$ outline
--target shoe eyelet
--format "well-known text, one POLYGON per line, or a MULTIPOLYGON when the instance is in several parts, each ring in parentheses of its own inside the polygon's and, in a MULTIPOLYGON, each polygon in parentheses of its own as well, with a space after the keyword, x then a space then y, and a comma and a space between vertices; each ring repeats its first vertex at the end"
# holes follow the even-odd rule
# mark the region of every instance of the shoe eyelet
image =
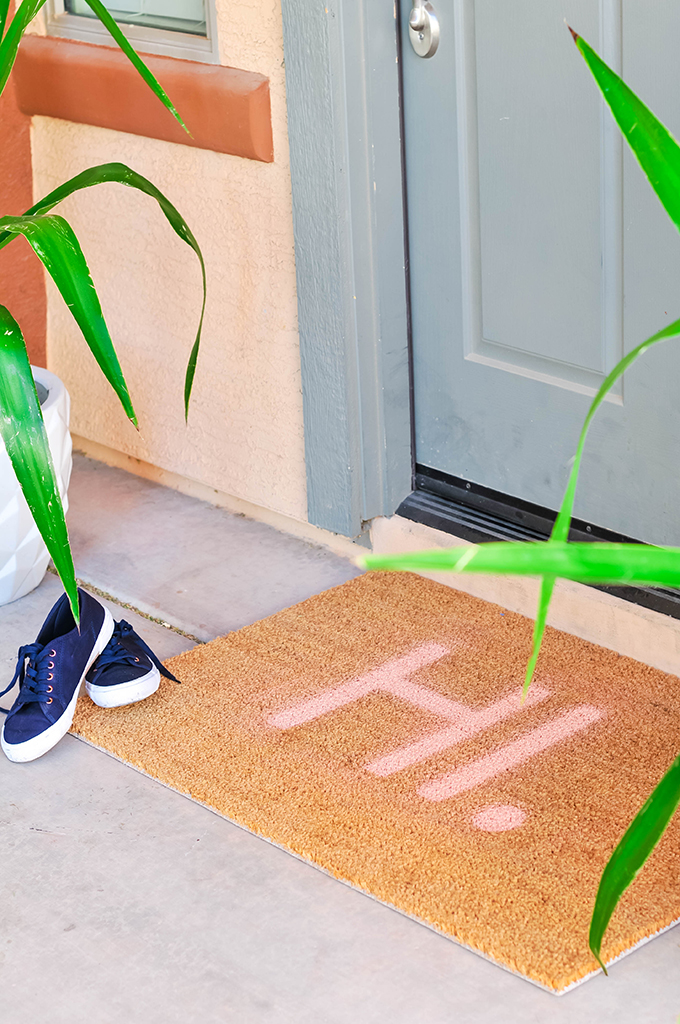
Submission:
POLYGON ((53 673, 49 672, 51 673, 48 673, 47 678, 48 680, 52 680, 53 678, 53 673))
POLYGON ((52 669, 55 667, 54 662, 50 661, 48 664, 48 668, 51 669, 52 669))
POLYGON ((53 703, 53 698, 49 697, 46 703, 49 704, 53 703))
POLYGON ((46 692, 51 693, 53 692, 53 687, 51 686, 49 686, 46 692))
POLYGON ((139 662, 140 659, 137 657, 135 657, 135 662, 139 662))
POLYGON ((50 657, 55 657, 57 653, 56 650, 52 649, 50 652, 50 657))

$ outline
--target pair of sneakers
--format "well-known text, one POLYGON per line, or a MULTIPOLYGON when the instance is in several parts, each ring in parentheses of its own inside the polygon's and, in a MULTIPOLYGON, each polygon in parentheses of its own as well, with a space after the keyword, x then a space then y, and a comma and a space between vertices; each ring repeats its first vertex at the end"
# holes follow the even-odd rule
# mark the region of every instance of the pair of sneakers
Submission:
POLYGON ((126 620, 115 622, 109 611, 87 592, 79 588, 80 630, 76 625, 65 593, 54 605, 44 623, 35 642, 20 647, 14 677, 0 695, 5 695, 18 681, 19 693, 10 710, 0 709, 6 713, 0 741, 4 753, 13 762, 32 761, 50 750, 66 733, 71 726, 80 689, 84 681, 89 696, 99 707, 114 708, 134 703, 149 696, 159 688, 160 674, 177 682, 126 620))

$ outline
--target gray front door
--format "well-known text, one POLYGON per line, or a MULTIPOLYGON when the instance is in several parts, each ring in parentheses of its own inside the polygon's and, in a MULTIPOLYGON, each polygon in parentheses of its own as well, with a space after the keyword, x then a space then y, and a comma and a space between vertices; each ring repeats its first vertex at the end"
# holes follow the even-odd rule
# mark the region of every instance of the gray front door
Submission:
MULTIPOLYGON (((401 0, 406 163, 415 385, 416 460, 420 464, 553 509, 559 506, 582 421, 598 384, 624 353, 680 314, 680 240, 620 137, 564 24, 565 18, 614 66, 676 135, 680 133, 680 4, 672 0, 574 0, 433 0, 441 25, 441 46, 431 59, 418 58, 408 43, 409 0, 401 0)), ((579 518, 651 543, 680 543, 680 341, 669 341, 646 354, 603 407, 591 430, 575 511, 579 518)))

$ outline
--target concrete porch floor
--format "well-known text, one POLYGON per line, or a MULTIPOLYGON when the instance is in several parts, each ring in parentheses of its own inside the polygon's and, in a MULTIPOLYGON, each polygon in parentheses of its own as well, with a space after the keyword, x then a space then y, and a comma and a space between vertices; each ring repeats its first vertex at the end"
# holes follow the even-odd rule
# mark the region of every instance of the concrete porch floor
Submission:
MULTIPOLYGON (((499 1024, 675 1024, 680 1013, 680 931, 674 928, 566 996, 554 997, 355 891, 71 736, 35 763, 15 766, 0 756, 0 1019, 7 1024, 195 1024, 499 1024)), ((162 658, 263 617, 357 574, 352 562, 260 524, 87 459, 76 456, 71 491, 70 527, 78 574, 91 585, 180 630, 189 637, 111 603, 115 617, 129 619, 162 658)), ((62 587, 50 574, 33 594, 0 610, 0 680, 12 677, 18 645, 32 641, 62 587)))

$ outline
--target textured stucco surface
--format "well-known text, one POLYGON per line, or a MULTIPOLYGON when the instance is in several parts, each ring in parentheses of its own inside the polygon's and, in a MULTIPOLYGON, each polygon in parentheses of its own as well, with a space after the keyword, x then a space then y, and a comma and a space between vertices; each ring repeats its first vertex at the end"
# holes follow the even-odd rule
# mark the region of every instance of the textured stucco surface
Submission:
POLYGON ((217 0, 221 63, 265 74, 270 78, 275 162, 267 164, 39 116, 33 120, 34 186, 38 196, 90 165, 119 159, 151 179, 178 207, 201 244, 207 264, 209 293, 202 347, 188 428, 183 418, 183 376, 201 308, 200 271, 192 251, 177 238, 152 200, 124 187, 108 184, 70 198, 61 207, 81 240, 130 389, 140 423, 139 433, 130 425, 96 365, 64 304, 50 284, 48 298, 48 366, 65 381, 72 397, 72 430, 77 434, 222 491, 300 519, 306 519, 304 455, 291 202, 287 144, 281 16, 278 0, 255 0, 246 6, 217 0))

